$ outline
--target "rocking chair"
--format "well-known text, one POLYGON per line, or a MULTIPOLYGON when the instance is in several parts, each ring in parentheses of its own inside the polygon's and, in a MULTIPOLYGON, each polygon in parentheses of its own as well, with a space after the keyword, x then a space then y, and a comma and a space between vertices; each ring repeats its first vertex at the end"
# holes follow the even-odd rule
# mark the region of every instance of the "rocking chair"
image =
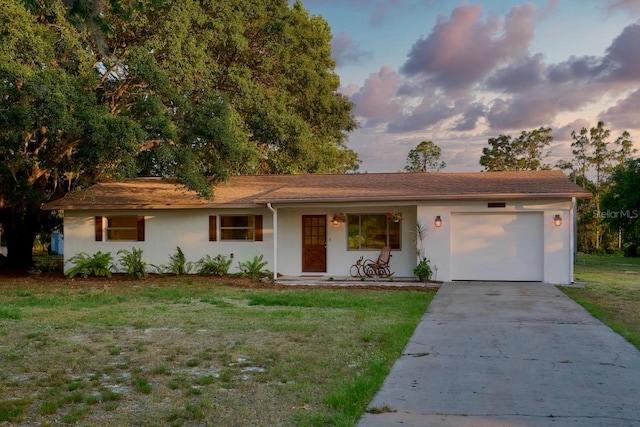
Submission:
POLYGON ((390 267, 389 263, 391 255, 391 248, 388 246, 384 246, 381 250, 380 254, 376 261, 368 259, 364 261, 364 267, 363 269, 366 276, 372 278, 390 278, 394 273, 390 271, 390 267))

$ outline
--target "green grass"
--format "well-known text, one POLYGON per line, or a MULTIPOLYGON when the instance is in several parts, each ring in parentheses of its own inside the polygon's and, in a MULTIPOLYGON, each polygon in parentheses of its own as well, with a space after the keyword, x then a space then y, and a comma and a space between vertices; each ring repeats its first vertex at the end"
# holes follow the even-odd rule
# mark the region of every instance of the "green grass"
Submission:
POLYGON ((0 422, 9 421, 20 421, 24 420, 28 407, 32 403, 30 399, 26 398, 21 399, 0 401, 0 422))
POLYGON ((576 281, 586 284, 584 288, 561 288, 565 293, 581 305, 593 315, 640 349, 640 285, 640 258, 625 258, 621 256, 591 255, 580 254, 575 269, 575 275, 576 281))
POLYGON ((21 319, 21 313, 19 309, 14 307, 8 308, 10 307, 6 307, 0 306, 0 319, 8 319, 17 320, 21 319))
POLYGON ((141 393, 147 394, 151 393, 153 388, 152 386, 146 378, 138 378, 134 380, 134 386, 137 391, 141 393))
POLYGON ((354 425, 396 361, 435 293, 425 291, 281 289, 242 288, 200 278, 148 279, 140 281, 79 280, 71 283, 66 279, 45 283, 27 279, 11 286, 0 283, 0 373, 0 403, 0 422, 36 424, 76 423, 81 425, 110 424, 161 425, 165 424, 321 426, 328 425, 354 425))

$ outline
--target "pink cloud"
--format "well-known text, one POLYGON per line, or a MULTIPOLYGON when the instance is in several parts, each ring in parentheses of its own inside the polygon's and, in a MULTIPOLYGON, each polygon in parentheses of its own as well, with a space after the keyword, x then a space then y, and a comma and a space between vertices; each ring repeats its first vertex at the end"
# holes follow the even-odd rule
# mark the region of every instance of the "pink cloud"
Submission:
POLYGON ((356 84, 350 84, 345 87, 341 87, 340 89, 340 93, 350 98, 354 95, 360 91, 360 86, 356 84))
POLYGON ((503 91, 513 93, 517 93, 531 88, 543 81, 546 67, 543 61, 543 55, 538 54, 533 56, 526 55, 516 60, 492 74, 487 80, 487 87, 490 89, 503 91))
POLYGON ((465 88, 481 80, 497 66, 522 55, 526 51, 533 38, 535 26, 535 5, 528 3, 520 7, 513 7, 505 18, 492 18, 482 21, 482 5, 463 4, 454 9, 449 18, 440 16, 430 35, 417 41, 412 47, 408 55, 408 59, 402 67, 401 72, 408 76, 423 76, 446 89, 465 88))
POLYGON ((468 101, 464 99, 460 99, 453 101, 447 97, 429 96, 424 96, 421 104, 412 111, 411 114, 405 115, 389 123, 388 130, 393 133, 398 132, 418 131, 425 129, 442 121, 455 116, 464 112, 468 105, 468 101))
POLYGON ((552 131, 552 135, 556 141, 573 141, 571 134, 574 130, 577 134, 583 128, 590 128, 591 124, 587 120, 581 119, 577 119, 561 127, 557 128, 552 131))
POLYGON ((640 88, 630 94, 627 98, 621 100, 615 105, 606 110, 601 116, 602 120, 615 126, 616 127, 624 129, 640 129, 640 88))
POLYGON ((631 24, 623 29, 620 35, 614 39, 603 57, 588 56, 572 57, 566 61, 550 66, 548 76, 552 82, 564 82, 578 79, 588 81, 600 81, 612 83, 640 82, 640 56, 637 51, 640 44, 640 24, 631 24))
POLYGON ((616 80, 620 79, 640 82, 640 56, 639 52, 640 40, 640 24, 630 25, 623 29, 622 33, 614 40, 608 49, 604 61, 612 68, 611 77, 616 80))
POLYGON ((459 120, 457 120, 453 128, 454 130, 461 131, 470 131, 475 129, 477 124, 478 120, 486 115, 486 108, 483 104, 478 102, 474 102, 468 106, 464 112, 459 120))
POLYGON ((340 66, 352 64, 358 64, 366 60, 373 58, 373 54, 369 51, 363 49, 353 40, 349 34, 345 32, 341 32, 333 37, 331 42, 332 56, 336 62, 337 66, 340 66))
POLYGON ((608 10, 623 9, 628 12, 635 13, 640 13, 640 2, 637 0, 606 0, 608 10))
POLYGON ((359 91, 355 93, 351 96, 351 100, 356 105, 354 115, 367 119, 367 125, 372 125, 386 120, 390 120, 399 114, 401 107, 400 101, 394 99, 395 94, 400 85, 400 76, 389 66, 383 66, 378 73, 373 73, 369 75, 364 84, 359 91))
MULTIPOLYGON (((605 55, 600 57, 592 56, 572 57, 565 61, 557 64, 545 65, 540 56, 522 58, 498 70, 486 80, 487 88, 502 91, 506 96, 493 100, 487 115, 487 121, 492 129, 509 129, 543 125, 551 125, 558 114, 568 111, 575 111, 591 103, 599 101, 604 95, 619 94, 636 87, 640 81, 640 56, 637 49, 640 44, 640 24, 632 24, 623 29, 619 36, 615 38, 607 49, 605 55)), ((621 115, 620 123, 636 123, 625 108, 639 107, 634 96, 630 96, 627 100, 605 112, 606 121, 616 122, 616 115, 621 115)))
POLYGON ((494 99, 489 109, 487 116, 488 123, 492 129, 499 129, 501 130, 534 127, 542 123, 552 123, 554 118, 558 111, 558 106, 549 99, 531 99, 528 97, 517 97, 512 99, 504 99, 500 98, 494 99))
POLYGON ((541 12, 539 18, 540 20, 544 20, 548 18, 554 12, 556 7, 559 2, 559 0, 549 0, 549 1, 545 7, 541 12))

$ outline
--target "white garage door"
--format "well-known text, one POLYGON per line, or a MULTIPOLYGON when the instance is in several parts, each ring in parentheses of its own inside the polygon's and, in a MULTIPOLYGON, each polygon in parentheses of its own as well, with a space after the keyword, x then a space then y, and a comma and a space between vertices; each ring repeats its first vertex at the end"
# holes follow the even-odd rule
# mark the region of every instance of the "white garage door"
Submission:
POLYGON ((543 213, 453 213, 451 221, 451 246, 452 280, 535 281, 543 281, 543 213))

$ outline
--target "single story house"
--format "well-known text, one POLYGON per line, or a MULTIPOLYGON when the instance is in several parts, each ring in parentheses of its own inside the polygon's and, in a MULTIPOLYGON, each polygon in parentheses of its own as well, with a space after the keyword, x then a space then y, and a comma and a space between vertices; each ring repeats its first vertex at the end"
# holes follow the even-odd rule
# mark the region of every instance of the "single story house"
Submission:
POLYGON ((416 223, 428 229, 422 245, 437 280, 541 281, 560 284, 572 283, 576 228, 575 223, 576 198, 587 198, 591 194, 573 183, 560 171, 523 171, 516 172, 442 173, 386 173, 236 176, 215 185, 213 198, 209 201, 180 185, 158 178, 143 178, 98 184, 47 204, 44 209, 64 211, 65 262, 78 253, 115 252, 121 249, 142 248, 144 260, 155 265, 167 264, 179 245, 190 261, 220 254, 234 259, 230 272, 237 271, 237 263, 262 254, 274 276, 313 276, 340 277, 349 276, 351 266, 360 258, 375 259, 384 245, 392 249, 391 268, 396 277, 412 277, 420 245, 416 240, 416 223), (400 213, 403 220, 391 221, 391 213, 400 213))

